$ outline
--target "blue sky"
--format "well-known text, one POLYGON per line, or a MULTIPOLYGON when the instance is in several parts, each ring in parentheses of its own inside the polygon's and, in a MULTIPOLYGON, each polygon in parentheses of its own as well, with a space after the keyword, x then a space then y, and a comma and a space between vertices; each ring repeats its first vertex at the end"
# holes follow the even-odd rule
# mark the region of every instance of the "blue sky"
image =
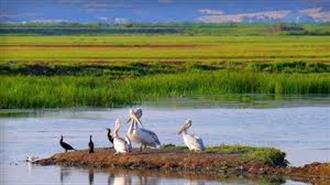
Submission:
POLYGON ((258 21, 298 21, 311 20, 319 22, 330 21, 330 0, 217 0, 121 0, 0 0, 0 22, 57 22, 61 21, 78 22, 185 22, 212 22, 216 23, 229 22, 258 21))

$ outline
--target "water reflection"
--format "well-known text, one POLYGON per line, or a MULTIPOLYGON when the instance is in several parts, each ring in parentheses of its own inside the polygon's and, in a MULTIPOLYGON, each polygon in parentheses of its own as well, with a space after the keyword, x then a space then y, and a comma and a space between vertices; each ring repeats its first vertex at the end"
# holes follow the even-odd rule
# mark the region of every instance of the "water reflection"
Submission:
POLYGON ((84 169, 72 167, 50 166, 40 166, 32 165, 30 173, 28 170, 29 166, 22 164, 14 165, 0 166, 0 175, 1 177, 0 184, 50 184, 73 185, 75 184, 112 185, 177 185, 175 184, 190 185, 257 185, 261 184, 266 185, 308 185, 305 183, 288 180, 278 177, 267 178, 259 177, 250 178, 240 177, 227 177, 210 175, 205 175, 197 173, 153 171, 137 171, 116 169, 113 171, 105 171, 98 169, 84 169), (25 170, 21 170, 23 166, 25 170), (16 174, 10 176, 8 174, 16 174))
POLYGON ((110 170, 108 177, 108 185, 132 185, 170 185, 174 184, 193 185, 216 185, 220 184, 227 185, 255 185, 259 184, 268 185, 291 185, 293 181, 287 182, 283 178, 278 176, 274 177, 255 177, 251 179, 246 177, 241 177, 219 176, 216 174, 208 174, 192 172, 171 172, 167 171, 165 172, 161 171, 139 170, 108 169, 110 170))
POLYGON ((93 169, 89 169, 88 173, 89 175, 88 174, 89 179, 88 177, 89 181, 89 185, 93 185, 94 183, 94 173, 93 169))
POLYGON ((108 180, 107 182, 109 182, 106 184, 111 185, 112 185, 114 181, 115 176, 111 173, 109 173, 108 180))
POLYGON ((188 185, 205 185, 205 181, 203 180, 190 180, 185 184, 188 185))
POLYGON ((132 185, 132 177, 130 175, 122 174, 118 174, 120 175, 116 175, 114 178, 113 183, 112 185, 132 185))
POLYGON ((138 178, 139 180, 139 185, 156 185, 160 184, 160 179, 157 177, 140 176, 139 176, 138 178))
POLYGON ((61 166, 60 169, 60 179, 61 185, 65 185, 64 184, 66 180, 70 175, 72 170, 70 168, 61 166))

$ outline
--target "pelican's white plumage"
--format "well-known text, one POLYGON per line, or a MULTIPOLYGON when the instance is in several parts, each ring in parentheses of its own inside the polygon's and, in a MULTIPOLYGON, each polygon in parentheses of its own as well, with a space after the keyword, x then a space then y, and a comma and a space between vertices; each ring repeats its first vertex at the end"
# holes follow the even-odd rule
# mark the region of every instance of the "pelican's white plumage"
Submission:
POLYGON ((124 139, 120 137, 119 136, 119 132, 118 134, 121 125, 119 119, 117 119, 115 123, 113 141, 114 148, 117 154, 118 153, 126 153, 131 151, 129 151, 130 143, 126 143, 128 142, 124 139))
POLYGON ((129 136, 125 136, 125 140, 127 149, 128 152, 132 152, 132 147, 131 140, 127 137, 129 136))
POLYGON ((142 116, 142 109, 137 109, 136 111, 130 110, 129 115, 130 116, 129 120, 131 123, 129 124, 131 124, 128 130, 127 135, 131 141, 133 141, 140 144, 141 146, 141 150, 143 146, 144 148, 148 146, 152 147, 156 147, 160 145, 160 142, 157 135, 152 131, 142 128, 140 128, 139 125, 142 127, 142 124, 139 118, 142 116))
POLYGON ((192 125, 192 121, 191 120, 187 120, 181 127, 178 134, 181 134, 183 138, 184 142, 189 149, 189 150, 198 151, 204 151, 205 149, 205 147, 203 141, 200 137, 197 136, 192 134, 188 134, 187 131, 192 125))

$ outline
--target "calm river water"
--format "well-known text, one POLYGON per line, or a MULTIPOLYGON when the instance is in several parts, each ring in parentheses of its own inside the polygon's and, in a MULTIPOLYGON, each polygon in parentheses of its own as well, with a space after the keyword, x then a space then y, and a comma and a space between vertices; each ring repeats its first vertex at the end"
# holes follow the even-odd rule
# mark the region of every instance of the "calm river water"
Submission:
MULTIPOLYGON (((265 101, 249 103, 226 103, 202 100, 168 100, 150 103, 146 102, 141 105, 144 111, 142 119, 145 127, 155 131, 163 144, 170 143, 183 145, 182 138, 176 134, 179 126, 188 118, 193 120, 193 125, 190 131, 202 137, 206 145, 231 144, 241 144, 259 146, 270 146, 279 148, 287 153, 287 158, 292 165, 298 166, 315 161, 322 162, 330 162, 330 97, 302 99, 296 98, 283 101, 265 101)), ((0 184, 113 184, 120 185, 141 184, 145 185, 154 184, 202 184, 259 184, 261 182, 244 179, 222 180, 216 180, 177 178, 150 176, 121 172, 113 173, 83 169, 56 166, 44 167, 31 165, 22 161, 29 155, 46 157, 54 153, 62 151, 58 143, 60 135, 64 135, 65 140, 77 148, 86 148, 90 134, 92 133, 96 147, 106 147, 111 146, 107 140, 105 127, 113 128, 113 124, 116 118, 120 118, 124 122, 127 118, 129 107, 113 109, 83 109, 77 110, 67 109, 34 111, 30 110, 14 110, 25 113, 0 117, 1 138, 0 161, 0 184)), ((263 184, 304 184, 304 183, 287 180, 277 182, 262 180, 263 184)), ((122 134, 126 131, 127 125, 121 128, 122 134)), ((3 113, 9 110, 2 110, 3 113)))

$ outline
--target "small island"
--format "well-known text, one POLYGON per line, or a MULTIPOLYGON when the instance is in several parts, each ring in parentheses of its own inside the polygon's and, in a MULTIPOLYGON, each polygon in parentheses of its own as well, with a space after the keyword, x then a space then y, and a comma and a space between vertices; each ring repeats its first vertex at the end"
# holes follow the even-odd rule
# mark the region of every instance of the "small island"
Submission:
POLYGON ((116 154, 112 148, 96 148, 94 153, 90 154, 87 150, 80 150, 72 152, 58 153, 48 158, 35 161, 34 164, 43 165, 58 165, 107 169, 145 170, 187 173, 196 173, 221 177, 242 176, 255 178, 260 176, 262 177, 267 176, 271 177, 284 176, 289 178, 313 183, 326 182, 330 182, 330 163, 314 163, 306 165, 303 167, 288 167, 289 162, 285 158, 286 154, 278 149, 265 147, 258 147, 235 145, 223 145, 210 147, 206 148, 205 152, 189 152, 186 147, 168 144, 160 146, 160 149, 148 149, 142 152, 136 149, 132 152, 127 154, 116 154))

